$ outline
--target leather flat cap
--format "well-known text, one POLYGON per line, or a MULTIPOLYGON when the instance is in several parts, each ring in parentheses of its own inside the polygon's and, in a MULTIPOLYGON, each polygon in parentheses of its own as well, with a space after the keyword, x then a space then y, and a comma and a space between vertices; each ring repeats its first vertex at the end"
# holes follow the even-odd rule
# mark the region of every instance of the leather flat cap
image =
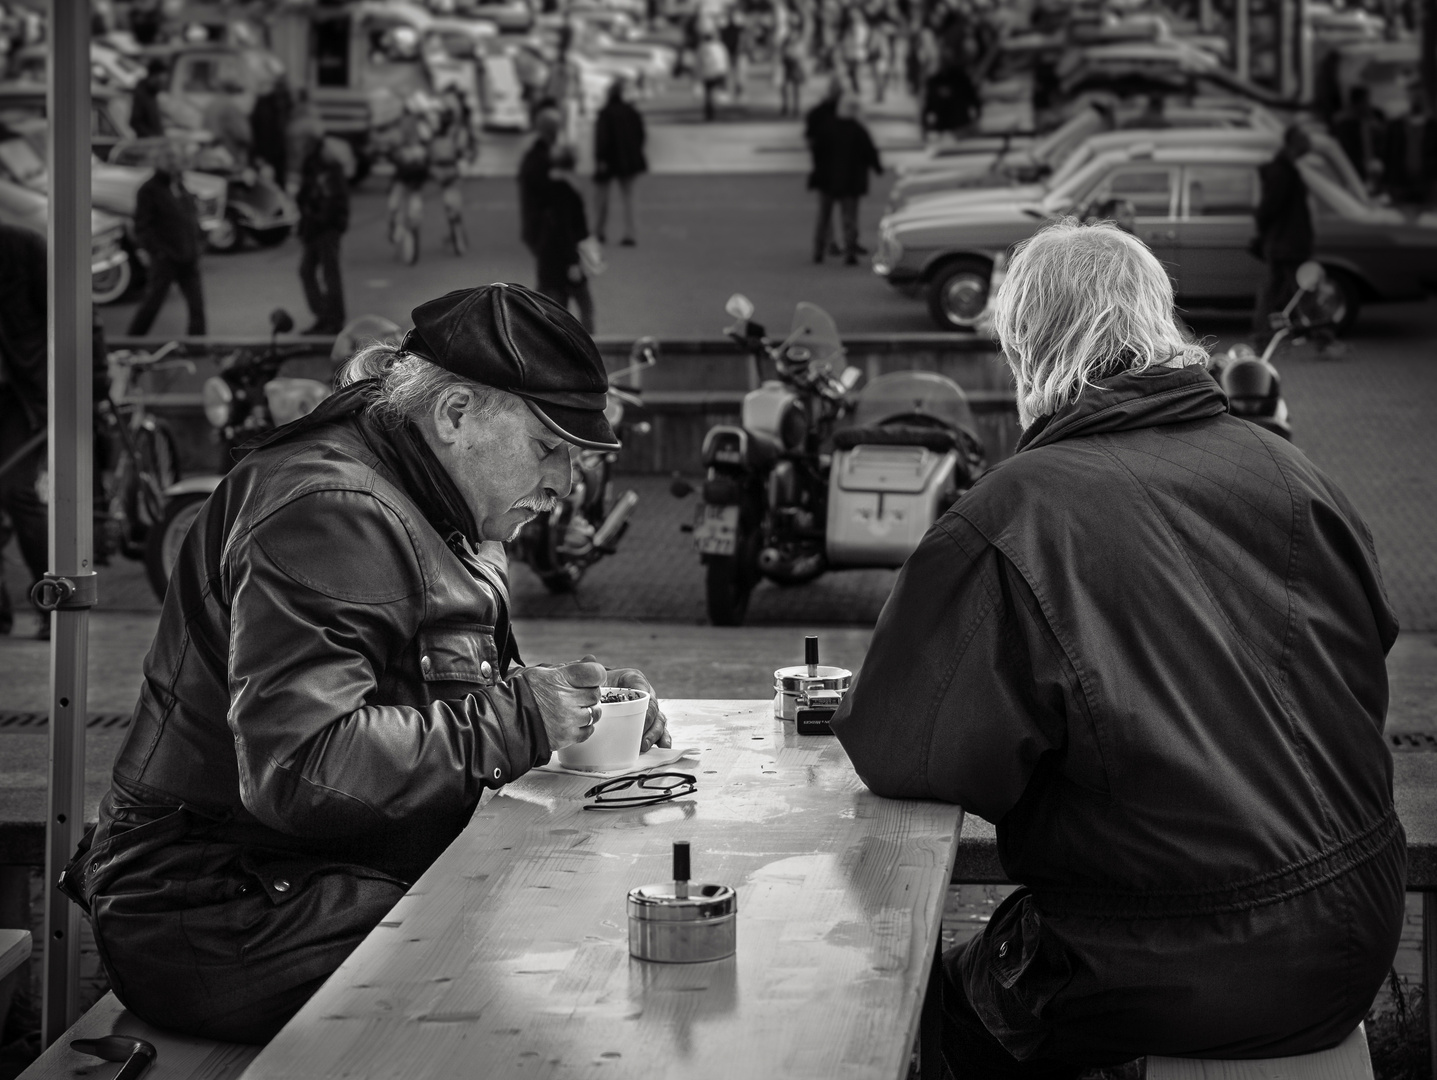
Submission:
POLYGON ((401 348, 458 375, 520 396, 547 427, 571 443, 594 449, 616 450, 621 447, 604 413, 607 402, 608 379, 604 364, 589 334, 569 312, 548 297, 516 284, 497 283, 470 289, 456 290, 412 310, 414 328, 405 335, 401 348))

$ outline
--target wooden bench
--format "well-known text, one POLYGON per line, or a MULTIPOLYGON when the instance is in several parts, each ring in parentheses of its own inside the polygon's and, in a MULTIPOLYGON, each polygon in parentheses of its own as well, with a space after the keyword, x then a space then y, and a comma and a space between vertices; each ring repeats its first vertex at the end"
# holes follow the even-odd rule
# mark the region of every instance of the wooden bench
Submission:
MULTIPOLYGON (((261 1050, 260 1046, 229 1043, 182 1035, 157 1029, 129 1013, 109 992, 21 1074, 20 1080, 73 1080, 78 1076, 94 1074, 103 1063, 97 1058, 71 1049, 71 1043, 77 1039, 93 1039, 113 1035, 143 1039, 156 1049, 155 1063, 144 1073, 144 1080, 235 1080, 261 1050)), ((117 1066, 108 1064, 100 1075, 112 1076, 117 1066)))
POLYGON ((1252 1060, 1207 1060, 1179 1059, 1151 1056, 1146 1061, 1145 1080, 1372 1080, 1373 1074, 1363 1025, 1359 1027, 1337 1047, 1320 1053, 1295 1057, 1252 1060))

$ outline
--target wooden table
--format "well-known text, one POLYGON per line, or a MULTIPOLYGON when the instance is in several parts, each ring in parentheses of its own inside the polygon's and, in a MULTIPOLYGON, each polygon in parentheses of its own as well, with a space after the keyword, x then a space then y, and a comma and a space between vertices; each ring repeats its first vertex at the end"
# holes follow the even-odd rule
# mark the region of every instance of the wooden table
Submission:
POLYGON ((675 745, 702 747, 702 758, 671 767, 698 775, 698 794, 672 804, 622 811, 582 812, 591 778, 534 771, 482 804, 469 826, 243 1075, 249 1080, 285 1077, 671 1077, 900 1078, 906 1074, 940 930, 941 911, 964 815, 956 806, 877 798, 864 789, 836 738, 799 736, 772 717, 771 701, 666 701, 675 745), (661 965, 629 958, 625 901, 629 888, 669 878, 672 840, 692 841, 695 880, 733 884, 739 895, 737 956, 707 964, 661 965))

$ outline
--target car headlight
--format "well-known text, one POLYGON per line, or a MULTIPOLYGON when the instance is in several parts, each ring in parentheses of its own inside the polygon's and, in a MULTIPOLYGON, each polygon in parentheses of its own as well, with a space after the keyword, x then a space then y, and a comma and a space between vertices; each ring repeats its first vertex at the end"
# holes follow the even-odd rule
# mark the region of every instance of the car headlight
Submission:
POLYGON ((895 268, 903 255, 903 249, 901 244, 892 233, 885 230, 881 233, 878 247, 873 260, 873 267, 876 273, 887 276, 895 268))
POLYGON ((229 423, 232 413, 233 391, 227 382, 221 377, 211 376, 204 382, 202 392, 203 407, 207 421, 216 428, 223 428, 229 423))

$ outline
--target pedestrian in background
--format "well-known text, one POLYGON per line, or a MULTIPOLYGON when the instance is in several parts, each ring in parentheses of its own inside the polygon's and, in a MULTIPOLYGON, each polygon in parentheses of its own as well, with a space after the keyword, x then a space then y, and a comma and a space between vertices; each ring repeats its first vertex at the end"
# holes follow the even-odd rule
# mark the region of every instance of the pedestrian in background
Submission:
POLYGON ((1348 107, 1335 116, 1332 123, 1332 133, 1344 150, 1359 174, 1371 189, 1375 188, 1382 175, 1381 156, 1383 152, 1386 122, 1383 114, 1371 105, 1367 87, 1359 84, 1350 89, 1348 107))
POLYGON ((566 309, 576 304, 583 329, 591 335, 594 331, 594 307, 585 270, 585 261, 596 265, 592 251, 586 260, 580 249, 590 237, 583 200, 575 184, 576 158, 571 148, 562 145, 551 155, 550 176, 537 231, 538 290, 566 309))
MULTIPOLYGON (((820 221, 829 221, 831 217, 831 205, 826 215, 823 210, 822 180, 828 173, 826 157, 830 144, 826 137, 827 131, 836 119, 836 108, 844 90, 842 77, 835 73, 830 76, 828 89, 823 99, 813 106, 805 116, 804 138, 810 154, 811 168, 807 181, 807 189, 819 193, 820 221)), ((826 237, 815 237, 814 262, 821 262, 825 253, 838 255, 842 252, 835 234, 831 232, 826 237)))
POLYGON ((858 243, 859 202, 868 193, 869 173, 882 174, 882 166, 880 156, 868 130, 859 117, 859 104, 856 97, 844 93, 838 100, 834 119, 822 132, 824 169, 819 178, 819 212, 814 235, 814 263, 822 262, 825 247, 831 236, 831 220, 835 203, 839 209, 842 222, 845 264, 856 265, 859 255, 867 252, 858 243))
POLYGON ((1254 345, 1260 352, 1274 333, 1268 315, 1285 307, 1296 290, 1296 270, 1301 263, 1312 257, 1313 229, 1308 203, 1308 190, 1295 162, 1310 150, 1310 139, 1300 127, 1291 124, 1285 131, 1283 145, 1273 160, 1259 168, 1260 198, 1255 214, 1256 230, 1253 252, 1267 264, 1268 274, 1256 298, 1253 320, 1254 345))
POLYGON ((781 109, 780 116, 800 116, 802 90, 806 77, 804 38, 801 21, 794 16, 779 44, 781 109))
POLYGON ((257 95, 250 119, 253 155, 257 163, 269 164, 276 182, 283 186, 287 172, 287 131, 293 111, 293 101, 286 77, 281 73, 264 92, 257 95))
POLYGON ((131 108, 129 123, 137 138, 161 137, 164 133, 163 121, 157 94, 163 89, 166 66, 162 60, 152 59, 148 65, 146 75, 136 83, 131 92, 131 108))
POLYGON ((142 184, 137 193, 134 226, 137 245, 148 257, 148 279, 144 296, 129 325, 129 336, 143 336, 148 332, 172 285, 177 284, 188 307, 187 335, 201 336, 206 333, 205 310, 199 268, 202 238, 195 201, 182 182, 178 158, 173 148, 166 144, 160 151, 154 173, 142 184))
POLYGON ((340 261, 341 240, 349 224, 350 206, 348 183, 341 163, 326 151, 325 140, 313 136, 306 144, 300 170, 300 186, 297 200, 301 216, 298 228, 302 249, 299 272, 307 303, 315 318, 314 324, 304 332, 310 334, 332 334, 340 331, 345 321, 345 308, 340 261))
POLYGON ((550 186, 551 159, 557 145, 562 123, 561 115, 555 103, 546 101, 540 103, 536 111, 534 125, 537 134, 521 160, 518 176, 521 240, 537 261, 539 254, 539 229, 550 186))
POLYGON ((745 26, 743 12, 735 5, 728 8, 725 18, 718 31, 720 40, 727 54, 729 75, 728 82, 731 95, 736 102, 743 97, 746 68, 745 45, 745 26))
POLYGON ((716 34, 710 31, 702 36, 698 50, 698 67, 703 90, 704 110, 704 119, 709 122, 715 119, 716 96, 726 83, 730 71, 727 51, 716 34))
POLYGON ((1437 180, 1437 122, 1427 107, 1425 92, 1419 84, 1411 88, 1410 106, 1406 115, 1387 124, 1383 156, 1385 185, 1395 201, 1422 206, 1433 203, 1434 184, 1437 180))
POLYGON ((635 246, 635 234, 632 191, 635 178, 649 169, 645 154, 646 130, 642 115, 626 98, 627 83, 621 77, 611 84, 606 102, 598 115, 594 131, 595 231, 598 242, 605 243, 611 184, 616 182, 619 188, 624 218, 624 233, 620 242, 622 246, 635 246))

